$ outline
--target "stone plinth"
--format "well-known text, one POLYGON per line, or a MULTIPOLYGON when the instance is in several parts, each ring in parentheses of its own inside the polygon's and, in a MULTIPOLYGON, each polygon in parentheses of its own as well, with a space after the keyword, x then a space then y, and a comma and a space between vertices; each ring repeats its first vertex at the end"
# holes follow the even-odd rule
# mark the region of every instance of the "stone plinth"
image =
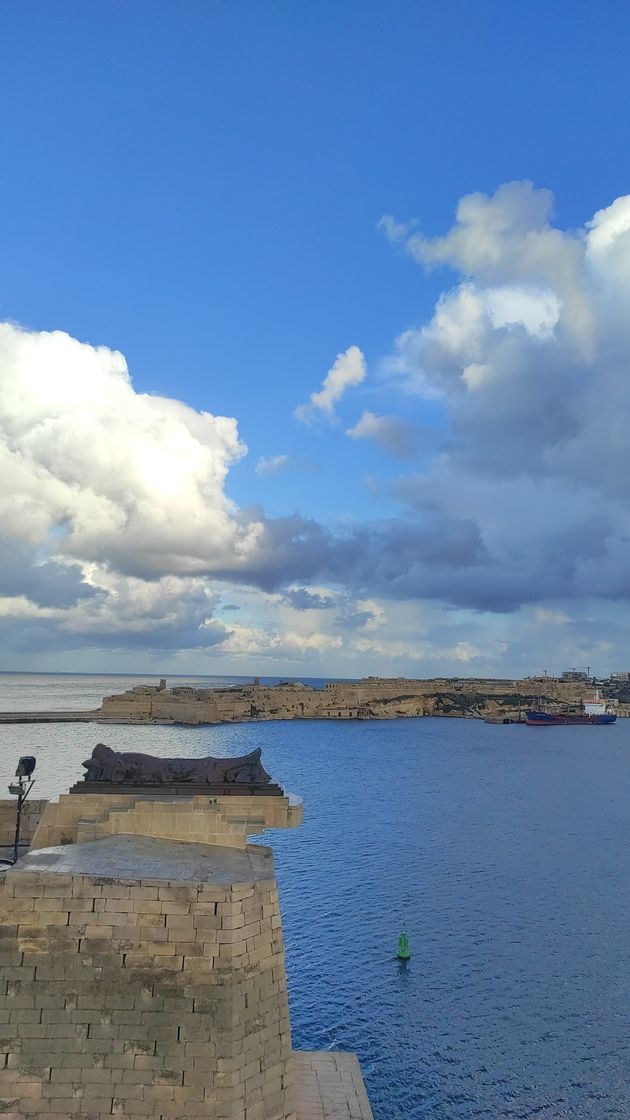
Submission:
POLYGON ((130 836, 114 837, 33 852, 5 875, 0 894, 3 927, 0 1002, 0 1107, 30 1119, 73 1117, 223 1118, 233 1120, 294 1120, 291 1092, 291 1044, 279 908, 271 850, 252 846, 243 850, 130 836))
POLYGON ((174 796, 165 788, 157 787, 154 793, 141 795, 131 792, 124 794, 100 793, 65 794, 47 805, 32 841, 32 849, 68 844, 120 834, 135 835, 245 848, 248 836, 259 834, 268 829, 297 827, 303 821, 303 809, 301 800, 290 795, 276 796, 232 794, 228 796, 174 796))

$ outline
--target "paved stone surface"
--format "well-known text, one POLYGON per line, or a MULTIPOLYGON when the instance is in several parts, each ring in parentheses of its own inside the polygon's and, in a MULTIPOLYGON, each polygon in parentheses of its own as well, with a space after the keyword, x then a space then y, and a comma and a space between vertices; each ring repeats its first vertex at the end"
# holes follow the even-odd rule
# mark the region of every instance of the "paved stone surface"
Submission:
POLYGON ((49 872, 92 877, 109 877, 137 882, 145 879, 222 884, 247 883, 274 878, 273 858, 269 849, 253 845, 244 850, 217 845, 206 845, 133 836, 117 835, 94 841, 36 850, 21 858, 16 868, 23 873, 49 872))
POLYGON ((292 1060, 297 1120, 373 1120, 373 1115, 366 1092, 358 1061, 355 1054, 338 1052, 316 1052, 298 1051, 293 1053, 292 1060))

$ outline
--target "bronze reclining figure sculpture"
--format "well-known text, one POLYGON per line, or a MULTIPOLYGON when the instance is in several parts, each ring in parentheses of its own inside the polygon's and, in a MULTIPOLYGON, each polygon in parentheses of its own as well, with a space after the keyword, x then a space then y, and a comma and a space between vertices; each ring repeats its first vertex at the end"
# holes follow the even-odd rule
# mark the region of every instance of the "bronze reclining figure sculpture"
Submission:
POLYGON ((82 763, 86 771, 84 778, 85 782, 121 783, 146 786, 186 783, 215 786, 228 784, 267 785, 271 783, 271 779, 262 766, 260 747, 245 756, 233 758, 217 758, 213 757, 186 759, 178 758, 160 758, 142 753, 128 752, 117 752, 103 744, 99 744, 94 748, 91 758, 82 763))

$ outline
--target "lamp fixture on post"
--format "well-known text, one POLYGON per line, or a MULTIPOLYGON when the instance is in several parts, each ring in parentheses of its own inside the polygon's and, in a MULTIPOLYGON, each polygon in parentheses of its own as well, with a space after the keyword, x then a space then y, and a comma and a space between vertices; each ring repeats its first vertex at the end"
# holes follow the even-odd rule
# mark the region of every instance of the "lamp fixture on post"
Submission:
POLYGON ((14 864, 18 861, 22 808, 35 782, 32 777, 36 764, 36 758, 32 756, 22 756, 19 760, 15 776, 18 780, 9 784, 9 793, 17 797, 16 818, 16 824, 12 863, 14 864))

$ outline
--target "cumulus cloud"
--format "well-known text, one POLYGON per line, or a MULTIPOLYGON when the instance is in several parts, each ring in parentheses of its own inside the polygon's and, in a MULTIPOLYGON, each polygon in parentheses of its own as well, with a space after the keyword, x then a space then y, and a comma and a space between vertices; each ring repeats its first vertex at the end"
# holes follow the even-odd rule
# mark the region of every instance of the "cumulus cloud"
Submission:
MULTIPOLYGON (((427 237, 412 223, 383 223, 383 230, 424 268, 448 267, 452 274, 428 321, 401 331, 386 369, 392 385, 429 401, 441 430, 428 465, 383 484, 383 496, 399 505, 399 515, 330 526, 301 513, 272 518, 257 508, 239 509, 225 493, 229 469, 245 453, 234 419, 196 411, 182 402, 136 392, 121 354, 81 343, 60 332, 34 332, 0 323, 0 506, 5 542, 0 553, 0 637, 14 648, 101 648, 198 649, 244 659, 255 654, 283 663, 334 658, 352 676, 357 655, 376 672, 389 664, 497 670, 506 647, 523 671, 531 671, 531 650, 552 641, 568 663, 593 664, 627 641, 617 605, 630 601, 630 510, 628 506, 630 383, 630 195, 604 207, 575 231, 553 227, 551 194, 523 182, 461 199, 452 228, 440 237, 427 237), (219 591, 228 587, 231 605, 240 605, 239 625, 228 625, 219 609, 219 591), (420 634, 419 611, 429 603, 441 614, 420 634), (247 605, 234 589, 257 588, 247 605)), ((365 358, 352 346, 333 365, 320 388, 298 409, 299 419, 334 418, 344 392, 365 380, 365 358)), ((366 411, 347 433, 351 439, 370 439, 403 459, 420 433, 395 416, 366 411)), ((283 455, 260 459, 258 474, 283 468, 283 455)))
POLYGON ((71 606, 81 599, 91 597, 96 593, 85 577, 82 566, 77 562, 54 560, 28 545, 6 539, 0 539, 0 596, 8 598, 15 596, 24 596, 39 606, 65 608, 71 606))
MULTIPOLYGON (((324 580, 352 589, 355 594, 365 596, 383 592, 397 598, 436 592, 438 597, 450 598, 451 585, 456 599, 463 593, 453 578, 453 571, 462 569, 461 586, 465 585, 465 572, 486 564, 490 559, 476 522, 468 516, 451 517, 428 507, 414 510, 412 516, 353 523, 334 532, 313 519, 307 519, 297 515, 265 520, 257 551, 250 568, 241 567, 237 574, 244 581, 271 592, 293 581, 307 582, 324 580)), ((222 573, 224 578, 235 578, 233 571, 222 573)))
POLYGON ((364 439, 372 440, 388 453, 403 459, 413 458, 416 453, 418 444, 418 433, 414 426, 395 416, 383 416, 366 410, 362 414, 357 424, 350 428, 346 429, 346 435, 355 440, 364 439))
POLYGON ((547 189, 535 189, 529 181, 503 184, 491 198, 478 192, 463 197, 458 204, 455 224, 445 236, 429 238, 418 232, 411 232, 405 239, 406 249, 415 260, 427 266, 448 265, 468 278, 474 278, 485 287, 534 285, 556 293, 563 306, 563 331, 577 354, 586 359, 593 354, 594 328, 588 280, 583 270, 584 246, 583 232, 563 232, 550 224, 554 195, 547 189))
MULTIPOLYGON (((461 274, 459 283, 440 297, 431 320, 400 335, 390 367, 407 390, 440 399, 449 439, 426 474, 399 479, 393 486, 399 498, 418 511, 430 506, 449 518, 473 517, 487 556, 465 576, 471 606, 513 610, 521 603, 588 596, 629 598, 630 520, 626 498, 630 448, 625 421, 630 409, 630 324, 627 313, 630 290, 630 196, 601 210, 579 230, 563 231, 551 225, 552 196, 524 182, 501 186, 491 198, 476 193, 461 200, 453 227, 442 237, 428 238, 417 232, 399 234, 413 258, 426 266, 447 265, 461 274)), ((453 572, 450 595, 462 605, 464 589, 453 572)), ((431 570, 426 590, 435 589, 437 571, 431 570)))
POLYGON ((417 369, 421 378, 444 399, 460 449, 459 455, 481 469, 574 478, 601 474, 607 459, 609 468, 628 459, 612 429, 600 450, 596 445, 613 410, 627 407, 627 381, 619 375, 619 365, 627 359, 628 333, 625 316, 609 297, 625 279, 626 294, 629 287, 630 207, 615 203, 580 231, 566 233, 549 226, 550 192, 536 191, 527 183, 505 185, 490 199, 480 195, 467 196, 458 207, 456 224, 444 237, 428 239, 413 233, 406 244, 414 257, 425 263, 447 263, 465 273, 461 285, 441 296, 431 322, 400 337, 398 351, 408 372, 417 369), (611 252, 615 260, 613 283, 605 265, 611 252), (625 243, 626 265, 619 270, 620 243, 625 243))
POLYGON ((229 628, 212 616, 219 597, 204 579, 172 576, 149 581, 121 575, 99 565, 90 565, 85 573, 92 592, 91 597, 78 599, 73 605, 43 605, 24 595, 14 596, 0 595, 0 619, 14 622, 37 624, 39 634, 44 623, 46 631, 46 646, 50 649, 81 645, 96 647, 122 648, 138 646, 172 650, 199 644, 201 636, 206 647, 226 639, 230 632, 229 628))
POLYGON ((267 457, 260 457, 257 462, 255 468, 255 473, 259 475, 264 475, 277 473, 283 469, 288 463, 288 455, 284 454, 267 457))
POLYGON ((342 643, 341 637, 320 632, 305 634, 289 630, 281 632, 274 630, 269 631, 253 627, 244 627, 236 626, 223 644, 222 652, 230 656, 244 657, 250 661, 254 657, 268 659, 274 661, 298 660, 307 659, 313 655, 318 655, 341 648, 342 643))
POLYGON ((196 412, 179 401, 134 392, 123 355, 110 349, 83 344, 62 332, 32 332, 4 322, 0 326, 0 470, 3 481, 0 506, 4 534, 16 541, 39 545, 55 533, 57 554, 82 560, 107 561, 132 574, 158 575, 236 565, 254 550, 259 529, 254 522, 243 526, 223 488, 228 468, 245 453, 234 419, 196 412))
POLYGON ((347 390, 362 383, 365 379, 367 371, 364 355, 357 346, 350 346, 345 352, 338 354, 334 363, 328 372, 319 391, 311 393, 308 403, 297 406, 294 413, 296 419, 308 423, 320 415, 332 421, 336 418, 335 407, 347 390))

